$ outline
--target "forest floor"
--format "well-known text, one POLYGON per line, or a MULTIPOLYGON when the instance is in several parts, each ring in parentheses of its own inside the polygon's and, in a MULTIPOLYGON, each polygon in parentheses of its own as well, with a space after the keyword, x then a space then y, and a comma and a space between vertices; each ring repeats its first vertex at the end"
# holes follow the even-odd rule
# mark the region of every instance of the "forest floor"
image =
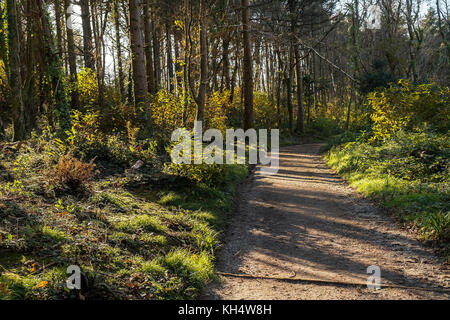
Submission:
POLYGON ((264 176, 256 172, 240 190, 240 198, 229 224, 218 260, 217 269, 220 273, 243 274, 259 277, 292 278, 292 281, 257 278, 241 278, 223 274, 220 280, 205 289, 202 299, 409 299, 450 299, 449 292, 388 288, 370 290, 365 286, 298 281, 293 279, 314 279, 342 283, 366 283, 368 277, 367 270, 368 266, 380 266, 382 285, 393 285, 428 288, 450 288, 450 266, 437 256, 431 247, 418 240, 418 235, 349 187, 347 183, 327 167, 320 154, 321 144, 308 144, 282 148, 280 155, 280 172, 273 176, 264 176))

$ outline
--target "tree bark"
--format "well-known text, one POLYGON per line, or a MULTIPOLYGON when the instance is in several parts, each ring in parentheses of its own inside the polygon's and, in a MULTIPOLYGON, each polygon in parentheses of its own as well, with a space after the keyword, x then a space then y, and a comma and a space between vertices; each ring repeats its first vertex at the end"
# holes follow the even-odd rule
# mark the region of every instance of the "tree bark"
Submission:
POLYGON ((152 28, 152 24, 150 12, 150 0, 144 0, 144 20, 145 48, 146 64, 146 68, 148 87, 149 92, 153 94, 156 93, 154 81, 154 67, 153 56, 152 41, 153 33, 152 28))
POLYGON ((118 75, 119 83, 119 89, 121 101, 125 99, 126 95, 126 91, 124 82, 125 78, 123 65, 122 54, 122 49, 120 37, 120 12, 118 7, 119 3, 117 2, 120 0, 115 0, 113 10, 114 10, 113 14, 115 31, 115 38, 117 54, 118 75))
POLYGON ((165 25, 166 29, 166 50, 167 58, 166 56, 167 62, 167 79, 168 89, 170 93, 174 93, 174 71, 173 66, 172 47, 172 43, 171 30, 170 23, 168 20, 165 25))
POLYGON ((160 89, 161 85, 161 74, 160 51, 159 33, 160 35, 159 27, 155 25, 153 29, 153 43, 154 65, 154 69, 155 75, 154 79, 155 83, 155 90, 157 91, 160 89))
POLYGON ((304 105, 303 96, 304 92, 303 85, 303 75, 301 63, 299 50, 298 45, 295 45, 294 50, 296 67, 297 83, 297 94, 298 106, 297 125, 297 129, 299 133, 304 133, 304 105))
POLYGON ((139 0, 129 0, 129 10, 130 32, 130 38, 132 58, 133 76, 134 88, 135 106, 141 116, 140 120, 145 128, 148 128, 149 124, 149 119, 147 113, 150 109, 148 97, 148 85, 146 75, 145 60, 144 45, 142 37, 142 32, 140 15, 139 0))
POLYGON ((243 85, 244 107, 244 130, 250 129, 254 127, 254 114, 253 107, 254 99, 253 86, 254 88, 253 79, 253 67, 251 47, 250 29, 250 17, 249 0, 241 0, 242 13, 243 35, 243 46, 244 50, 243 65, 243 85))
POLYGON ((199 91, 197 99, 197 115, 196 117, 197 121, 204 121, 204 110, 206 99, 206 94, 208 71, 208 56, 207 31, 206 0, 201 0, 200 5, 200 13, 201 17, 200 30, 200 51, 201 55, 200 78, 200 84, 199 91))
POLYGON ((16 0, 7 0, 6 5, 7 9, 8 29, 9 59, 10 76, 9 81, 11 89, 11 93, 10 102, 12 107, 12 111, 14 130, 13 140, 16 141, 24 140, 26 138, 26 134, 24 114, 24 107, 22 93, 22 83, 20 67, 20 46, 18 30, 17 15, 17 4, 16 0))
POLYGON ((87 68, 89 68, 95 71, 95 60, 93 54, 92 30, 91 25, 90 9, 89 0, 80 0, 81 12, 82 25, 83 33, 83 51, 85 66, 87 68))
POLYGON ((71 90, 71 109, 78 109, 79 105, 79 100, 77 86, 77 69, 76 60, 75 45, 73 28, 72 23, 73 17, 72 12, 68 11, 71 9, 70 4, 70 0, 65 0, 64 4, 66 16, 66 29, 67 41, 68 55, 69 67, 71 90))

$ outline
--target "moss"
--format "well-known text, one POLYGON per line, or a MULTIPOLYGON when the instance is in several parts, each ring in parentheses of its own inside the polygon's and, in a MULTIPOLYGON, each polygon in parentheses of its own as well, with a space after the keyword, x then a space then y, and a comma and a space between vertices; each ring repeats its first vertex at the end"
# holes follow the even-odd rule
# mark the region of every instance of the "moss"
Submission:
POLYGON ((50 241, 55 242, 66 242, 70 240, 71 240, 71 236, 55 228, 50 227, 45 225, 42 229, 42 233, 44 238, 50 241))

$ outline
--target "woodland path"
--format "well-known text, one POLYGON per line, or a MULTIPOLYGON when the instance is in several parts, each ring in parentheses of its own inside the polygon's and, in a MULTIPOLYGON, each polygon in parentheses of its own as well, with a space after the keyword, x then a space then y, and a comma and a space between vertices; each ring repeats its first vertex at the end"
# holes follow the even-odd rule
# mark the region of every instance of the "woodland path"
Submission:
MULTIPOLYGON (((450 267, 439 262, 431 249, 417 240, 417 235, 409 231, 351 188, 324 163, 319 153, 321 144, 309 144, 283 148, 280 152, 280 172, 273 176, 265 176, 257 172, 241 188, 239 203, 230 221, 219 256, 217 270, 224 273, 253 275, 267 277, 319 279, 338 282, 367 283, 367 267, 374 265, 381 268, 382 284, 431 288, 450 287, 450 267)), ((450 299, 449 293, 406 289, 384 288, 380 290, 370 290, 365 286, 353 286, 325 283, 239 278, 221 275, 221 281, 211 284, 205 291, 201 299, 269 299, 285 299, 289 300, 310 299, 450 299)))

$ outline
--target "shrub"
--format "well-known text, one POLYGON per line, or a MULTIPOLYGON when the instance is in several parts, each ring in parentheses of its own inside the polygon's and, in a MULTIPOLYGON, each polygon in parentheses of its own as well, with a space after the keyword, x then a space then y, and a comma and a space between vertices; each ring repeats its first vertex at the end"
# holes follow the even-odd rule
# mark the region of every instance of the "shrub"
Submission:
POLYGON ((182 98, 179 98, 165 90, 160 90, 156 95, 153 102, 151 103, 154 134, 161 142, 168 142, 173 131, 184 126, 183 121, 184 114, 188 118, 184 120, 188 122, 192 122, 195 115, 194 101, 188 101, 188 108, 186 111, 185 109, 182 98))
POLYGON ((266 93, 262 92, 255 92, 254 99, 255 126, 258 128, 263 128, 267 129, 276 128, 278 124, 278 119, 277 108, 275 104, 266 93))
POLYGON ((222 92, 218 91, 212 94, 209 98, 208 104, 205 107, 205 121, 204 128, 212 128, 220 130, 224 133, 227 128, 227 122, 228 118, 227 114, 229 110, 231 110, 232 106, 230 102, 230 98, 231 92, 228 90, 222 92))
POLYGON ((342 129, 338 121, 336 120, 320 117, 321 118, 312 119, 308 126, 307 130, 312 133, 315 133, 325 137, 330 137, 334 135, 336 135, 342 132, 342 129))
MULTIPOLYGON (((193 149, 191 151, 191 164, 179 164, 173 163, 165 164, 165 171, 174 175, 185 178, 190 181, 196 183, 202 183, 209 186, 222 186, 231 182, 240 175, 240 172, 246 172, 247 165, 231 164, 225 164, 226 160, 224 157, 224 164, 206 164, 203 153, 201 156, 201 164, 195 164, 196 160, 200 160, 195 158, 195 153, 193 149)), ((166 151, 171 154, 173 145, 168 147, 166 151)), ((194 142, 190 145, 193 146, 194 142)))
POLYGON ((97 102, 99 91, 98 87, 98 83, 96 73, 92 69, 86 68, 82 68, 78 74, 77 79, 78 79, 77 84, 79 96, 80 105, 85 108, 92 106, 97 102))
POLYGON ((441 132, 447 132, 450 127, 450 88, 438 87, 431 84, 413 85, 405 80, 401 80, 397 85, 392 85, 383 91, 370 93, 368 97, 369 103, 373 109, 373 113, 371 117, 374 123, 374 140, 383 140, 399 130, 413 130, 419 127, 429 126, 441 132))
POLYGON ((60 158, 57 164, 54 168, 52 172, 54 180, 58 186, 62 189, 72 191, 79 191, 86 183, 92 179, 95 173, 95 169, 96 165, 93 163, 94 159, 89 163, 84 163, 73 157, 68 153, 60 158))

